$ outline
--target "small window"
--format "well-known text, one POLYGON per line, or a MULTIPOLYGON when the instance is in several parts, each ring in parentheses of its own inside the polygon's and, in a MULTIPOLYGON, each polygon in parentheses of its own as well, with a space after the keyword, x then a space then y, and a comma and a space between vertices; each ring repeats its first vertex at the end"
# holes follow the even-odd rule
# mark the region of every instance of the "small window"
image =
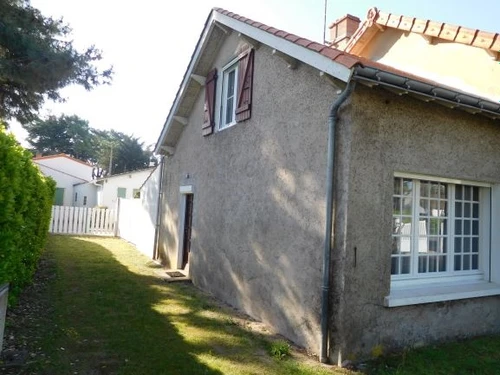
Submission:
POLYGON ((117 197, 120 198, 126 198, 126 188, 118 187, 117 190, 117 197))
POLYGON ((219 130, 230 126, 236 123, 236 116, 235 111, 236 107, 238 72, 238 62, 233 63, 223 70, 222 85, 222 89, 221 112, 219 130))
POLYGON ((83 206, 86 206, 87 204, 87 196, 84 196, 83 199, 83 206))
POLYGON ((133 198, 135 199, 139 199, 141 197, 141 193, 140 189, 133 189, 133 198))
POLYGON ((75 204, 78 200, 78 193, 75 193, 75 204))

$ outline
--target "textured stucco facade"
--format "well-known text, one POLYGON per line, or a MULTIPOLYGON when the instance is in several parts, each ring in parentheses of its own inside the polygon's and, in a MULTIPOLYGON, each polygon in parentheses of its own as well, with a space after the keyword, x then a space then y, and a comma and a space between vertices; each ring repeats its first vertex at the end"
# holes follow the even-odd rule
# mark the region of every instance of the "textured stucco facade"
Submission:
MULTIPOLYGON (((327 116, 338 91, 312 67, 300 63, 294 71, 265 44, 256 49, 251 119, 206 137, 202 136, 204 92, 199 92, 172 155, 165 159, 159 251, 163 263, 172 269, 179 266, 182 218, 186 190, 194 194, 191 252, 189 262, 193 283, 228 303, 269 324, 286 337, 316 352, 319 346, 322 255, 324 241, 327 137, 327 116)), ((486 297, 399 307, 384 307, 384 298, 390 294, 390 276, 393 178, 396 172, 500 184, 500 129, 496 122, 485 117, 422 102, 407 96, 398 96, 378 88, 370 89, 359 84, 341 110, 336 136, 334 252, 332 258, 330 346, 333 359, 367 357, 372 351, 389 350, 460 337, 500 332, 500 297, 486 297)), ((245 48, 245 41, 232 32, 224 41, 211 63, 204 59, 206 73, 215 66, 219 71, 245 48)), ((500 260, 492 256, 492 263, 500 260)))
MULTIPOLYGON (((324 225, 327 122, 329 108, 336 95, 336 89, 319 75, 318 71, 302 64, 295 70, 288 69, 285 61, 273 54, 270 48, 263 46, 255 51, 255 66, 253 93, 253 109, 251 119, 206 137, 201 136, 204 96, 201 92, 192 111, 187 125, 176 147, 175 154, 165 160, 163 211, 160 244, 160 255, 168 266, 176 267, 178 259, 179 231, 179 218, 182 207, 182 196, 179 191, 181 185, 192 185, 194 194, 193 229, 190 262, 190 273, 195 285, 207 290, 228 303, 269 324, 297 343, 317 351, 319 335, 320 290, 324 225)), ((213 65, 219 70, 235 57, 242 48, 243 41, 234 32, 222 46, 213 65)))
MULTIPOLYGON (((343 352, 344 358, 370 354, 374 350, 390 350, 456 338, 500 332, 500 297, 485 297, 399 307, 384 307, 384 297, 389 295, 391 275, 390 263, 393 180, 395 172, 410 173, 496 184, 500 183, 500 128, 497 121, 405 97, 398 96, 381 89, 371 89, 358 85, 352 97, 348 115, 339 128, 343 142, 343 152, 339 156, 339 168, 345 168, 345 178, 339 182, 338 207, 343 209, 337 222, 336 232, 341 234, 345 225, 346 238, 335 238, 334 268, 341 262, 345 288, 335 287, 334 299, 338 304, 333 307, 332 323, 339 333, 332 336, 332 347, 343 352), (340 259, 343 249, 345 257, 340 259)), ((499 267, 492 265, 493 278, 497 277, 499 267)), ((492 252, 498 253, 498 244, 492 243, 492 252)), ((337 283, 341 275, 334 275, 334 279, 337 283)))

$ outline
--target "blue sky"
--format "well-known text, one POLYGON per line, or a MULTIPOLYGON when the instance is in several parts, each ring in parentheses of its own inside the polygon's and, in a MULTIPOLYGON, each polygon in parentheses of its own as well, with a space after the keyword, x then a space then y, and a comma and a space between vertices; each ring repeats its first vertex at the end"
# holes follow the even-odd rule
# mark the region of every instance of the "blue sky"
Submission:
MULTIPOLYGON (((67 88, 61 92, 67 99, 67 103, 59 104, 48 102, 41 114, 75 114, 89 121, 90 126, 101 129, 113 129, 140 137, 148 145, 156 142, 207 16, 212 7, 221 7, 261 22, 320 42, 323 34, 324 0, 219 0, 215 2, 200 0, 181 1, 149 0, 32 0, 32 5, 41 10, 43 14, 62 18, 73 27, 73 37, 75 45, 81 48, 94 44, 103 51, 102 67, 114 65, 115 75, 112 86, 99 87, 90 93, 76 86, 67 88)), ((500 32, 500 1, 484 0, 473 2, 469 0, 426 0, 412 1, 390 0, 362 0, 350 1, 328 0, 327 24, 349 13, 365 20, 368 9, 374 6, 383 11, 449 23, 492 32, 500 32)), ((12 124, 12 129, 21 142, 25 135, 19 124, 12 124)))

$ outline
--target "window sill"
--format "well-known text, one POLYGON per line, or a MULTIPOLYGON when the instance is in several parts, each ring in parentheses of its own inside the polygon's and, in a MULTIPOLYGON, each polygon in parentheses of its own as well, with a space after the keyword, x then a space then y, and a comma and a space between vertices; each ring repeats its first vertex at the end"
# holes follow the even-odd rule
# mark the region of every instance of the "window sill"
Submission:
POLYGON ((472 298, 489 296, 500 295, 500 284, 486 282, 486 280, 466 283, 450 283, 431 286, 427 285, 410 288, 411 287, 400 288, 391 290, 390 295, 385 297, 384 302, 384 306, 389 307, 394 307, 446 301, 472 298))

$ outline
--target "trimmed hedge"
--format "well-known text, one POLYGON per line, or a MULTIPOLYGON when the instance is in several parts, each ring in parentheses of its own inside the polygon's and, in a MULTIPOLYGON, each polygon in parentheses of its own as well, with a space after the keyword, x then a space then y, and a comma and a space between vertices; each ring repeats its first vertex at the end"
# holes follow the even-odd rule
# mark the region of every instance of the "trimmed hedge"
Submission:
POLYGON ((10 302, 15 301, 23 287, 31 281, 39 258, 44 247, 47 237, 55 188, 55 184, 53 180, 42 175, 38 168, 32 161, 32 154, 18 145, 13 135, 7 135, 4 128, 0 123, 0 285, 6 282, 10 282, 9 298, 10 302))

